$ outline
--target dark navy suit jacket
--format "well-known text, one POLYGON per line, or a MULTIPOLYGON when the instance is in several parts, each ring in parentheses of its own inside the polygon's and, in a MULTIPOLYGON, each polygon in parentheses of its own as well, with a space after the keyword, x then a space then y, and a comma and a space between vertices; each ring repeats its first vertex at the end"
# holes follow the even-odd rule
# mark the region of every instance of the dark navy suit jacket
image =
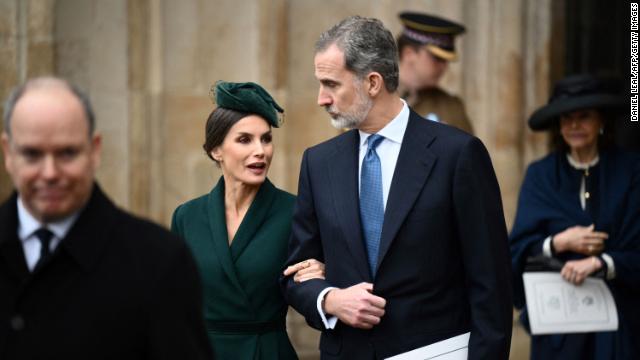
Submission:
POLYGON ((352 130, 305 151, 302 161, 297 202, 294 212, 288 265, 313 257, 326 263, 326 280, 311 280, 297 285, 291 278, 282 278, 282 287, 289 302, 314 328, 325 329, 316 308, 317 295, 328 286, 344 288, 363 282, 374 283, 374 294, 387 299, 386 312, 380 323, 371 330, 356 329, 339 322, 334 330, 322 330, 320 346, 323 359, 364 359, 383 358, 470 331, 470 359, 508 359, 512 319, 510 263, 506 230, 499 189, 489 155, 480 140, 453 127, 426 120, 412 111, 408 123, 394 173, 386 207, 375 279, 370 275, 359 215, 358 182, 358 162, 359 132, 352 130))

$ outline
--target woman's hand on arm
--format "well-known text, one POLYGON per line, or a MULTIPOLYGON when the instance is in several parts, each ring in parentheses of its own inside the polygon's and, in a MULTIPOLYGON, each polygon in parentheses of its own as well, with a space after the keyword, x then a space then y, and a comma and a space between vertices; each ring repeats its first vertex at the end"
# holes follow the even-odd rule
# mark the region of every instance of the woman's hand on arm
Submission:
POLYGON ((297 263, 287 267, 283 272, 284 276, 289 276, 293 274, 295 282, 300 283, 312 279, 325 279, 325 267, 324 263, 314 259, 307 259, 307 260, 297 263))
POLYGON ((593 224, 587 227, 583 226, 576 226, 570 227, 559 233, 553 236, 552 242, 555 252, 558 253, 569 251, 585 255, 596 255, 602 253, 604 246, 604 241, 608 238, 608 234, 603 232, 594 231, 594 226, 593 224))
POLYGON ((588 276, 593 273, 601 269, 603 265, 601 261, 595 256, 592 256, 587 258, 579 260, 575 260, 567 261, 563 267, 561 271, 561 276, 566 280, 576 285, 581 285, 588 276))

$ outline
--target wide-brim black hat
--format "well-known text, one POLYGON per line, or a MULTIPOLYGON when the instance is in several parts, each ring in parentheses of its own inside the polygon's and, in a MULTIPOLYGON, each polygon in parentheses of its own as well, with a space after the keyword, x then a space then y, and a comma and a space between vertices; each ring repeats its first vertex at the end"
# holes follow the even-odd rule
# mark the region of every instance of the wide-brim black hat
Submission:
POLYGON ((623 98, 609 90, 602 81, 594 76, 590 75, 574 75, 563 79, 557 82, 548 103, 544 106, 536 110, 530 117, 528 122, 531 129, 536 131, 548 129, 557 121, 561 115, 569 113, 573 111, 584 109, 598 109, 603 110, 607 109, 618 110, 623 108, 625 104, 623 98))

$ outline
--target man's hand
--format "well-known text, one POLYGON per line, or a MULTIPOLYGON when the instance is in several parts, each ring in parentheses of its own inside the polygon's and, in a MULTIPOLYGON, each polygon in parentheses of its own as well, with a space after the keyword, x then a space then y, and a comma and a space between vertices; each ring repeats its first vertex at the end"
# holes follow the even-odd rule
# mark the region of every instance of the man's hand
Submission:
POLYGON ((386 304, 386 300, 371 293, 373 290, 373 284, 369 283, 362 283, 343 289, 332 289, 326 294, 324 302, 323 309, 326 313, 336 316, 342 322, 352 327, 364 329, 369 329, 378 324, 385 313, 384 308, 386 304))
POLYGON ((576 226, 570 227, 553 236, 553 245, 556 252, 561 252, 570 251, 586 255, 596 255, 601 253, 604 248, 604 242, 608 237, 608 233, 594 231, 594 226, 593 224, 587 227, 581 226, 576 226))
POLYGON ((284 276, 289 276, 295 274, 293 279, 296 283, 300 283, 312 279, 325 279, 325 265, 321 262, 314 259, 309 259, 304 261, 303 261, 287 267, 283 272, 284 276))

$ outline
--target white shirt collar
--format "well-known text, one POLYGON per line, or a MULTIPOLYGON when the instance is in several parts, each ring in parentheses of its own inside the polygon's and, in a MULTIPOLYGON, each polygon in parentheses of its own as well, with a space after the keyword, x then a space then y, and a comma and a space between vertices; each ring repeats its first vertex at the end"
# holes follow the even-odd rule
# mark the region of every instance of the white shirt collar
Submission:
POLYGON ((578 170, 584 170, 594 166, 599 162, 599 155, 597 154, 593 160, 592 160, 588 163, 581 163, 577 161, 568 153, 567 152, 566 156, 569 163, 572 167, 578 170))
POLYGON ((79 215, 79 211, 71 215, 60 221, 42 224, 35 218, 31 215, 24 205, 24 204, 19 196, 17 200, 18 218, 19 222, 18 227, 18 236, 23 243, 25 241, 31 236, 41 227, 45 227, 53 232, 54 236, 59 239, 63 239, 65 237, 79 215))
MULTIPOLYGON (((403 106, 401 110, 395 118, 393 119, 384 127, 376 133, 382 136, 387 140, 389 140, 399 144, 401 144, 408 122, 410 112, 407 103, 401 99, 403 106)), ((360 146, 366 146, 366 140, 371 134, 364 132, 359 130, 360 138, 360 146)))

